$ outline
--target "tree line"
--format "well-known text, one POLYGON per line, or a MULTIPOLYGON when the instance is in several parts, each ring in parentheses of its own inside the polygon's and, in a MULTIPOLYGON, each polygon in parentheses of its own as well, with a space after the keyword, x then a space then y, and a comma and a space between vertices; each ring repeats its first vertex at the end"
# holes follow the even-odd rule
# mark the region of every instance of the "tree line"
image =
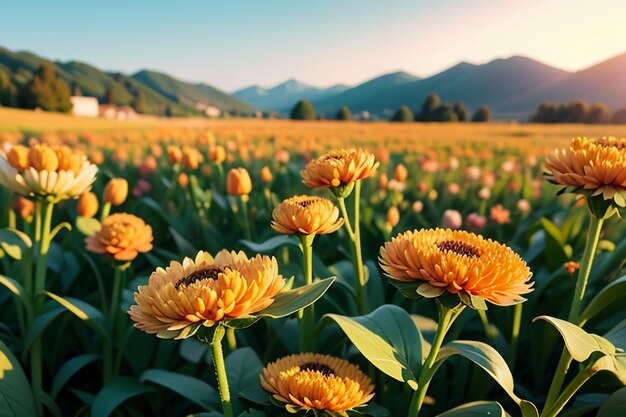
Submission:
MULTIPOLYGON (((439 96, 435 93, 431 93, 424 102, 421 111, 415 113, 407 106, 401 106, 393 115, 389 120, 393 122, 464 122, 468 121, 477 122, 488 122, 491 118, 491 112, 488 106, 481 106, 470 118, 470 114, 463 102, 459 101, 453 105, 447 102, 442 102, 439 96)), ((317 114, 309 101, 305 100, 300 100, 292 109, 289 117, 293 120, 313 120, 320 119, 323 117, 317 114)), ((342 106, 333 119, 341 121, 352 120, 352 114, 348 106, 342 106)))
POLYGON ((567 103, 551 103, 545 102, 540 104, 536 112, 532 117, 531 121, 538 123, 576 123, 599 124, 607 123, 620 124, 626 124, 626 107, 621 108, 611 113, 607 105, 603 103, 588 104, 585 100, 577 100, 567 103))

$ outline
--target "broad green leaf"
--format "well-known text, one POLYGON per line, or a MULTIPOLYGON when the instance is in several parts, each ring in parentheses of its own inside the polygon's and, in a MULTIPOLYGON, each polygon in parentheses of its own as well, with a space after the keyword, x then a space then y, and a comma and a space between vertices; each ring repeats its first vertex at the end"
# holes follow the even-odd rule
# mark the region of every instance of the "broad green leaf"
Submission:
POLYGON ((334 276, 313 283, 310 285, 287 291, 281 292, 274 297, 274 302, 269 306, 255 315, 259 317, 267 317, 278 318, 286 316, 309 306, 322 297, 335 280, 334 276))
POLYGON ((626 300, 626 276, 623 276, 607 285, 587 304, 580 317, 580 322, 584 323, 595 317, 603 311, 613 306, 619 305, 619 306, 623 305, 626 300))
POLYGON ((24 251, 32 247, 32 241, 26 234, 16 229, 10 228, 0 229, 0 248, 12 258, 16 260, 21 260, 24 251))
POLYGON ((235 414, 245 411, 239 400, 239 394, 248 388, 260 385, 260 376, 263 365, 261 361, 254 350, 248 347, 244 347, 235 350, 226 357, 225 364, 232 401, 235 414))
POLYGON ((69 297, 61 297, 50 292, 44 291, 45 294, 56 301, 80 319, 84 321, 101 334, 103 338, 107 339, 110 337, 107 322, 102 312, 84 301, 69 297))
POLYGON ((421 336, 408 313, 399 307, 392 305, 384 305, 368 315, 353 318, 331 314, 327 316, 336 322, 359 351, 377 368, 394 379, 405 382, 413 389, 417 389, 417 376, 421 368, 422 360, 421 348, 422 344, 421 336))
POLYGON ((602 405, 598 411, 596 417, 623 417, 626 413, 626 386, 614 392, 602 405))
POLYGON ((33 395, 29 384, 19 362, 13 354, 4 343, 0 340, 0 415, 10 417, 35 417, 36 413, 33 395))
POLYGON ((92 236, 96 234, 101 228, 101 223, 97 219, 80 216, 76 218, 76 226, 79 231, 83 234, 87 236, 92 236))
POLYGON ((107 417, 120 405, 125 401, 135 396, 144 394, 155 390, 154 388, 143 384, 134 377, 121 376, 114 379, 105 385, 96 396, 92 405, 92 417, 107 417))
POLYGON ((624 350, 626 350, 626 319, 620 322, 605 334, 604 337, 610 342, 617 348, 624 350))
POLYGON ((193 257, 198 251, 196 247, 192 244, 180 233, 173 227, 169 227, 169 230, 180 253, 188 254, 193 257))
POLYGON ((437 416, 438 417, 482 417, 486 416, 501 417, 505 417, 509 416, 499 403, 487 401, 477 401, 458 406, 437 416))
POLYGON ((52 397, 56 398, 60 391, 71 378, 79 371, 87 365, 100 358, 98 354, 82 354, 71 359, 63 364, 63 365, 56 373, 53 380, 51 392, 52 397))
POLYGON ((239 242, 255 252, 263 253, 267 253, 283 245, 291 245, 298 246, 299 244, 298 240, 288 235, 281 235, 269 239, 261 243, 256 243, 251 241, 245 240, 239 240, 239 242))
POLYGON ((28 351, 37 337, 38 337, 43 333, 56 317, 67 311, 64 307, 59 307, 38 316, 34 319, 27 331, 24 341, 24 345, 23 350, 28 351))
POLYGON ((599 408, 608 398, 610 394, 598 393, 585 393, 587 394, 577 395, 569 408, 562 413, 562 417, 583 417, 589 415, 590 412, 599 408))
POLYGON ((0 284, 1 284, 11 291, 15 296, 19 297, 23 294, 24 290, 20 283, 10 278, 3 275, 0 275, 0 284))
POLYGON ((593 352, 601 352, 607 355, 611 355, 615 353, 615 347, 606 339, 597 335, 588 333, 579 327, 567 321, 548 316, 539 316, 533 320, 545 320, 554 326, 559 332, 563 338, 567 349, 576 361, 582 362, 588 359, 593 352))
POLYGON ((206 410, 215 411, 221 410, 221 404, 217 390, 201 380, 190 376, 174 372, 158 369, 150 369, 143 372, 140 378, 142 382, 148 381, 162 386, 175 392, 206 410))
POLYGON ((612 372, 614 376, 618 378, 623 385, 626 385, 626 354, 621 353, 621 354, 610 355, 606 355, 597 360, 593 365, 593 371, 597 372, 602 371, 607 371, 612 372))
POLYGON ((571 253, 568 255, 568 248, 559 228, 553 223, 543 216, 540 221, 545 232, 545 260, 553 270, 559 267, 570 258, 571 253))

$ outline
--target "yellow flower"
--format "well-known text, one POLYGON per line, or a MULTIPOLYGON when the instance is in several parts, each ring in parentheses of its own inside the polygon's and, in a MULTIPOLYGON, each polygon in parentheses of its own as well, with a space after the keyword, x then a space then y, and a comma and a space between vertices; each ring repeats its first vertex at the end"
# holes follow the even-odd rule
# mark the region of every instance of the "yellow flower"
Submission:
POLYGON ((105 203, 109 203, 114 206, 118 206, 124 203, 128 195, 128 183, 126 179, 122 178, 112 178, 109 182, 105 188, 103 195, 103 199, 105 203))
POLYGON ((252 189, 252 185, 250 176, 248 172, 245 168, 239 167, 241 168, 234 168, 229 171, 227 179, 227 193, 230 195, 246 195, 250 193, 252 189))
POLYGON ((301 173, 304 184, 310 187, 315 188, 335 187, 344 186, 374 175, 379 165, 375 160, 374 154, 360 149, 346 149, 331 152, 309 162, 301 173))
POLYGON ((285 357, 267 365, 261 372, 261 383, 264 389, 271 393, 275 399, 284 404, 289 412, 316 410, 340 412, 345 412, 364 405, 374 396, 374 387, 368 377, 356 366, 345 360, 326 355, 307 353, 285 357))
POLYGON ((136 258, 138 254, 147 252, 151 250, 153 241, 152 228, 141 219, 133 215, 124 213, 119 213, 108 216, 102 223, 101 228, 94 236, 89 236, 85 240, 87 250, 93 252, 105 254, 119 261, 130 261, 136 258))
POLYGON ((420 295, 437 296, 447 291, 453 294, 459 294, 462 299, 471 296, 483 298, 494 304, 504 306, 516 304, 526 300, 521 296, 532 291, 530 280, 532 274, 524 261, 507 246, 475 234, 463 231, 446 229, 424 229, 417 231, 409 231, 400 234, 381 247, 379 261, 382 269, 393 281, 423 283, 416 289, 420 295))
POLYGON ((14 145, 6 154, 0 151, 0 184, 19 194, 32 198, 40 198, 55 202, 65 199, 74 198, 89 190, 95 179, 98 167, 88 161, 85 155, 73 151, 66 147, 53 147, 43 144, 35 144, 28 148, 22 145, 14 145))
POLYGON ((78 200, 77 207, 77 212, 80 216, 89 218, 94 217, 98 210, 99 204, 97 196, 91 192, 87 192, 82 194, 78 200))
POLYGON ((569 148, 557 150, 547 156, 545 164, 548 171, 545 175, 548 181, 570 188, 572 192, 579 193, 585 192, 590 196, 602 196, 604 200, 619 199, 619 203, 623 203, 626 196, 626 138, 622 139, 611 137, 605 137, 598 139, 588 139, 584 137, 579 137, 572 140, 569 148))
POLYGON ((185 338, 194 335, 201 326, 210 327, 221 321, 248 316, 264 309, 273 303, 275 295, 281 290, 285 283, 283 277, 278 274, 278 267, 276 259, 261 255, 248 259, 243 252, 229 252, 223 249, 214 258, 207 252, 199 251, 194 260, 186 257, 182 263, 172 261, 167 269, 159 268, 151 274, 148 285, 140 286, 135 295, 136 304, 131 307, 129 313, 137 328, 162 338, 185 338))
POLYGON ((273 210, 271 227, 278 232, 285 234, 300 234, 304 235, 319 234, 329 234, 339 229, 343 224, 343 219, 339 218, 339 211, 335 205, 329 200, 323 197, 300 195, 285 200, 273 210))

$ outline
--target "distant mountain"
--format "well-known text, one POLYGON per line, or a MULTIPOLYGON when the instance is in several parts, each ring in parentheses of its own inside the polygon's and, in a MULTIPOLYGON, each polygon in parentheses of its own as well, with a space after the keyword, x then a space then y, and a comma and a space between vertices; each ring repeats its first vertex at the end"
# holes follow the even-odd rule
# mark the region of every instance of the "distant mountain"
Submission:
POLYGON ((0 47, 0 71, 7 72, 16 85, 25 85, 43 62, 50 62, 59 76, 64 79, 71 88, 77 86, 84 95, 96 97, 103 103, 107 89, 114 87, 118 104, 132 105, 136 97, 141 93, 145 99, 146 109, 149 114, 162 114, 183 115, 202 114, 196 108, 196 104, 212 105, 230 113, 249 114, 255 112, 253 107, 211 86, 204 84, 192 84, 181 81, 167 75, 151 71, 141 71, 132 76, 119 73, 106 72, 87 64, 73 61, 67 62, 52 62, 28 52, 15 52, 0 47))
POLYGON ((237 91, 232 94, 234 97, 262 110, 267 110, 288 111, 300 100, 305 99, 311 101, 338 94, 350 88, 344 85, 336 85, 326 89, 316 87, 291 79, 271 88, 266 88, 256 85, 245 88, 237 91))
POLYGON ((345 105, 349 107, 354 111, 369 110, 361 105, 364 103, 368 103, 370 99, 386 91, 391 88, 404 85, 419 80, 416 76, 401 71, 380 76, 365 82, 355 87, 346 90, 337 94, 318 99, 313 102, 314 107, 318 112, 325 113, 335 112, 340 108, 345 105))

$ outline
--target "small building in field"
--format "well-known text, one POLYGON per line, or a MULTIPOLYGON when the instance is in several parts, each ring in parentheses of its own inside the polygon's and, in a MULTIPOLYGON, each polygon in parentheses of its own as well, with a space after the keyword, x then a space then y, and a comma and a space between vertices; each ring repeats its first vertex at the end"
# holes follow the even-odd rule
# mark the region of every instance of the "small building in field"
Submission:
POLYGON ((205 103, 197 102, 195 106, 196 109, 201 111, 205 113, 207 117, 212 117, 216 118, 221 116, 222 114, 222 110, 217 107, 205 103))
POLYGON ((70 100, 72 104, 72 114, 77 116, 88 117, 98 117, 100 112, 99 111, 99 106, 97 98, 93 97, 81 96, 71 96, 70 100))
POLYGON ((99 105, 99 113, 101 117, 108 119, 121 120, 125 120, 129 121, 137 119, 137 114, 134 109, 128 106, 116 106, 106 104, 108 105, 99 105))

